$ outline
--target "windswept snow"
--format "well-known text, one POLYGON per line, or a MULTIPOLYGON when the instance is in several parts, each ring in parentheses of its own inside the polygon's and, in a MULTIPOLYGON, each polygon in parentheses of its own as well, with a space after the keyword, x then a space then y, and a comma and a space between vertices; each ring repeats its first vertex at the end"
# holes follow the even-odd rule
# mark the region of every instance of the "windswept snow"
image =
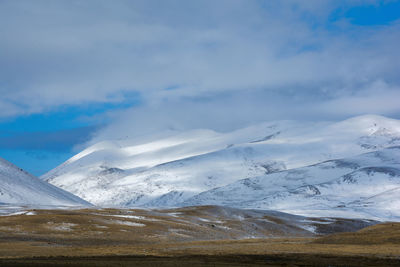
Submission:
MULTIPOLYGON (((400 146, 400 121, 373 115, 354 117, 338 123, 322 122, 317 123, 305 122, 281 121, 260 124, 227 133, 220 133, 208 130, 196 130, 180 133, 170 133, 164 138, 143 142, 128 138, 106 141, 93 145, 43 176, 43 179, 72 193, 94 204, 108 206, 133 206, 166 207, 197 204, 214 204, 258 208, 274 208, 287 211, 310 211, 311 216, 315 210, 326 211, 332 209, 342 214, 350 214, 357 209, 369 214, 377 211, 371 208, 367 210, 359 207, 369 206, 365 198, 379 199, 380 203, 395 206, 397 202, 389 202, 371 192, 396 192, 397 181, 394 177, 399 163, 394 159, 390 161, 390 153, 386 148, 400 146), (367 154, 374 151, 378 154, 367 154), (357 183, 350 182, 357 179, 357 183), (205 194, 211 198, 204 198, 205 194)), ((378 209, 383 212, 369 217, 396 217, 396 211, 391 213, 378 209)))
POLYGON ((49 206, 53 205, 62 206, 79 206, 90 205, 90 204, 76 196, 75 196, 70 193, 56 187, 31 175, 7 161, 0 158, 0 202, 10 204, 41 205, 45 205, 49 206))
POLYGON ((329 217, 335 216, 342 217, 353 217, 377 219, 400 220, 400 146, 396 146, 345 159, 333 160, 309 166, 256 177, 243 179, 228 185, 203 192, 187 200, 179 205, 224 205, 234 207, 264 209, 273 209, 303 215, 329 217))

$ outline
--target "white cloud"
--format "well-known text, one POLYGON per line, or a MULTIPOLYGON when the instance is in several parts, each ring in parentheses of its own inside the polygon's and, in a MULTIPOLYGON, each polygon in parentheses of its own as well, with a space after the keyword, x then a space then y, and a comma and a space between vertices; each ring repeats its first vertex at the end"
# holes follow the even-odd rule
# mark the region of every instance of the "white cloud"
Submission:
POLYGON ((316 111, 349 117, 350 116, 359 115, 368 113, 373 114, 380 114, 390 116, 395 116, 400 114, 400 107, 399 103, 400 95, 400 87, 394 87, 388 86, 384 81, 377 81, 370 84, 365 88, 356 92, 338 97, 328 101, 321 103, 315 107, 316 111))
MULTIPOLYGON (((186 128, 205 127, 225 129, 256 121, 278 118, 306 118, 344 116, 362 112, 376 112, 388 114, 399 114, 396 104, 387 105, 383 95, 397 95, 399 82, 400 58, 397 46, 400 41, 400 26, 396 23, 384 26, 359 27, 342 20, 335 22, 329 21, 330 13, 339 7, 343 10, 353 5, 365 5, 366 1, 351 1, 344 4, 339 1, 267 1, 249 0, 189 1, 184 0, 156 1, 0 1, 0 30, 2 37, 0 44, 0 117, 46 111, 64 104, 78 105, 83 103, 119 101, 122 91, 139 91, 145 99, 141 106, 116 114, 114 127, 133 124, 135 129, 125 127, 127 131, 137 131, 138 127, 144 131, 171 126, 186 128), (377 81, 383 81, 385 88, 378 92, 368 89, 377 81), (336 109, 337 104, 356 108, 336 109), (379 97, 375 105, 368 105, 379 97)), ((98 136, 106 136, 106 130, 98 136)), ((376 4, 382 1, 368 1, 376 4)))

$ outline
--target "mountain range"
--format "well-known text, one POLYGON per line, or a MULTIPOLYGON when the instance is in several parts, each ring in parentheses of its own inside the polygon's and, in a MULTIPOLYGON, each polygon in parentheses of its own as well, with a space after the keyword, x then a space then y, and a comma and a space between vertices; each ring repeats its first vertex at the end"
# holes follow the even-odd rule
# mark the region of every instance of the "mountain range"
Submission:
POLYGON ((209 130, 195 130, 184 132, 167 132, 164 136, 139 138, 128 137, 100 142, 89 147, 41 177, 41 179, 72 193, 91 203, 101 206, 136 207, 170 207, 211 204, 254 209, 275 209, 310 216, 366 217, 376 219, 400 219, 400 211, 397 198, 400 191, 400 148, 400 121, 376 115, 365 115, 338 122, 317 122, 281 121, 262 123, 231 132, 217 132, 209 130))

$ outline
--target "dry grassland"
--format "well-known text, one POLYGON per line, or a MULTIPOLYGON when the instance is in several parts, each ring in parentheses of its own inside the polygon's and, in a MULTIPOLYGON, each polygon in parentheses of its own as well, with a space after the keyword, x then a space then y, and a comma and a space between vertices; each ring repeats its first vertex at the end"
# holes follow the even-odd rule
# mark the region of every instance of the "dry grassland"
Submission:
MULTIPOLYGON (((172 266, 253 266, 257 265, 280 266, 400 266, 400 223, 389 223, 370 226, 355 232, 335 233, 327 235, 314 234, 290 223, 291 217, 287 218, 279 215, 265 215, 256 218, 245 213, 233 215, 214 207, 196 207, 161 211, 147 210, 92 209, 82 210, 34 210, 26 215, 0 216, 0 266, 172 266)), ((350 225, 360 225, 355 221, 337 220, 330 229, 344 229, 350 225)), ((326 222, 320 226, 326 227, 326 222)))

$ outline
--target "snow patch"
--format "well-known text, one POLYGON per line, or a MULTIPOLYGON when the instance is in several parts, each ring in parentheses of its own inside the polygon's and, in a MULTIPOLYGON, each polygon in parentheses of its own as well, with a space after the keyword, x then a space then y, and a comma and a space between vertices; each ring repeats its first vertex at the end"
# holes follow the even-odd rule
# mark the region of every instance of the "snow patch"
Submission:
POLYGON ((144 227, 147 225, 140 223, 139 223, 128 221, 117 220, 113 220, 110 222, 117 224, 130 226, 139 227, 144 227))
POLYGON ((78 224, 70 223, 60 223, 48 222, 47 225, 48 228, 52 230, 61 231, 72 231, 72 227, 76 226, 78 224))

